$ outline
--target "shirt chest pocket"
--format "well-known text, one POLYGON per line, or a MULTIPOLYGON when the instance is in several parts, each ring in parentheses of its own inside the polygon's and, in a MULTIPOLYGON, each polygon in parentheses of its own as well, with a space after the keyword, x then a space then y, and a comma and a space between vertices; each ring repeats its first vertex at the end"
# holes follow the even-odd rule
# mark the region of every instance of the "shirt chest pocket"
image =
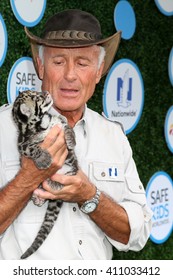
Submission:
POLYGON ((118 163, 98 162, 93 162, 89 164, 89 176, 91 181, 102 191, 113 197, 113 199, 119 202, 121 201, 124 191, 125 185, 124 172, 123 163, 118 163))

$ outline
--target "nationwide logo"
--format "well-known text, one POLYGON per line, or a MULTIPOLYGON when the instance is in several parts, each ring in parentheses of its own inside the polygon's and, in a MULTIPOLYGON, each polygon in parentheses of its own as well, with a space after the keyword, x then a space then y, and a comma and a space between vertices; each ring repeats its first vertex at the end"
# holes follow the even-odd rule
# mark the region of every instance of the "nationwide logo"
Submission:
POLYGON ((14 0, 10 0, 11 6, 14 14, 16 18, 21 24, 25 26, 32 27, 38 24, 42 18, 44 14, 46 7, 46 0, 14 0))
POLYGON ((129 78, 129 69, 127 69, 124 75, 123 79, 119 77, 118 79, 117 77, 117 104, 119 107, 123 107, 126 108, 130 106, 131 106, 132 96, 132 78, 129 78))
POLYGON ((144 99, 143 81, 139 70, 137 66, 131 61, 127 59, 122 59, 115 63, 110 70, 109 74, 107 76, 105 83, 103 97, 103 104, 104 114, 110 119, 114 121, 118 121, 122 123, 124 127, 125 132, 128 133, 132 131, 136 126, 140 118, 142 112, 144 99))

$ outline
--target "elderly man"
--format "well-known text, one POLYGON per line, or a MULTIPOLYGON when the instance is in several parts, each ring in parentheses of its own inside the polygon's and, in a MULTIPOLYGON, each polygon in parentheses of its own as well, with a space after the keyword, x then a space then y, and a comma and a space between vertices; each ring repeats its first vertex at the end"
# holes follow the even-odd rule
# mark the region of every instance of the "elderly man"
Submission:
POLYGON ((23 157, 20 165, 17 147, 17 132, 11 117, 11 105, 1 108, 0 115, 0 230, 1 237, 0 242, 0 259, 19 259, 22 253, 30 246, 40 227, 46 210, 46 203, 41 207, 35 206, 30 199, 33 191, 41 198, 62 200, 63 204, 56 222, 50 234, 42 245, 29 259, 111 259, 113 255, 113 248, 125 251, 131 250, 138 251, 144 247, 150 234, 151 226, 151 212, 146 203, 145 191, 138 175, 129 143, 119 124, 111 122, 88 108, 86 104, 93 94, 96 85, 107 72, 111 65, 118 47, 120 39, 120 31, 108 38, 102 39, 100 24, 94 16, 86 12, 78 10, 67 10, 56 14, 47 21, 42 36, 35 36, 25 27, 25 31, 30 41, 34 64, 39 77, 42 81, 42 90, 50 92, 54 102, 52 110, 52 114, 60 114, 66 117, 68 123, 74 130, 76 137, 76 153, 80 168, 77 174, 73 176, 64 175, 57 172, 62 166, 67 156, 67 150, 63 130, 57 126, 53 127, 40 145, 49 152, 52 158, 52 165, 47 170, 39 170, 31 159, 23 157), (55 181, 60 182, 64 187, 60 190, 52 190, 46 182, 48 177, 55 181), (36 188, 42 181, 44 190, 36 188))

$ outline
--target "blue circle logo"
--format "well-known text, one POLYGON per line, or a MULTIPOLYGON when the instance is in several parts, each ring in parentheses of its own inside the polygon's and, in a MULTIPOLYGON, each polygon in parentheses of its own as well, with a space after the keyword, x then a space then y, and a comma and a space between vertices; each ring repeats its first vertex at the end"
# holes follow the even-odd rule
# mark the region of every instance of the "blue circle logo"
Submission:
POLYGON ((171 152, 173 153, 173 106, 171 106, 167 113, 165 121, 164 130, 166 141, 168 147, 171 152))
POLYGON ((128 1, 124 0, 120 1, 119 1, 115 7, 114 12, 114 21, 115 27, 117 30, 118 31, 122 31, 122 38, 127 40, 128 39, 132 38, 133 34, 134 35, 136 27, 136 20, 134 11, 131 5, 128 1))
POLYGON ((6 26, 2 16, 1 15, 0 13, 0 35, 1 33, 0 40, 0 68, 4 62, 6 56, 7 50, 8 40, 6 26))
POLYGON ((128 59, 122 59, 113 64, 106 78, 104 87, 103 96, 103 107, 104 113, 106 117, 113 121, 117 121, 123 124, 124 129, 126 134, 130 133, 135 128, 139 121, 142 113, 144 101, 144 91, 143 80, 139 70, 135 63, 128 59))
POLYGON ((150 207, 153 212, 152 223, 152 228, 150 238, 153 242, 159 244, 163 243, 168 239, 172 232, 173 226, 173 183, 171 177, 166 173, 162 171, 159 171, 154 174, 151 178, 147 186, 146 191, 147 201, 150 207))
POLYGON ((11 6, 14 14, 17 20, 23 25, 28 27, 32 27, 38 24, 42 18, 44 14, 46 6, 46 0, 32 1, 34 0, 24 0, 26 1, 20 0, 10 0, 11 6))

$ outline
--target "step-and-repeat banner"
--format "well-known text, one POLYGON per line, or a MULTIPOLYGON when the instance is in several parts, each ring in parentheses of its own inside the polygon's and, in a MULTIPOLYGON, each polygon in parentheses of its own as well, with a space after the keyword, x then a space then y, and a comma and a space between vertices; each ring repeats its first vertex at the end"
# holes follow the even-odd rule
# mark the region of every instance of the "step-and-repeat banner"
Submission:
MULTIPOLYGON (((132 133, 140 120, 143 111, 145 91, 145 86, 140 69, 136 63, 128 58, 123 58, 113 64, 106 78, 103 93, 103 109, 105 116, 113 121, 122 123, 126 134, 132 133)), ((156 172, 149 181, 147 187, 147 200, 153 212, 153 227, 151 237, 152 241, 159 244, 165 242, 169 237, 172 232, 173 216, 173 184, 170 176, 161 170, 156 172)), ((41 82, 36 74, 33 63, 32 58, 28 57, 19 57, 15 63, 11 67, 7 83, 7 97, 9 104, 14 101, 19 92, 27 89, 36 90, 40 90, 41 86, 41 82)), ((10 2, 13 13, 21 25, 32 27, 38 24, 44 15, 46 7, 46 0, 33 1, 29 0, 11 0, 10 2)), ((135 12, 129 0, 122 0, 117 2, 114 11, 114 22, 116 30, 122 30, 122 40, 130 40, 135 34, 137 22, 135 12)), ((168 149, 173 153, 173 107, 170 103, 170 107, 165 117, 164 134, 168 149)), ((8 36, 6 24, 0 13, 0 68, 3 64, 8 50, 8 36)), ((173 0, 155 0, 155 5, 163 16, 173 16, 173 0)), ((170 44, 170 54, 167 60, 169 80, 173 86, 173 48, 170 44)))

